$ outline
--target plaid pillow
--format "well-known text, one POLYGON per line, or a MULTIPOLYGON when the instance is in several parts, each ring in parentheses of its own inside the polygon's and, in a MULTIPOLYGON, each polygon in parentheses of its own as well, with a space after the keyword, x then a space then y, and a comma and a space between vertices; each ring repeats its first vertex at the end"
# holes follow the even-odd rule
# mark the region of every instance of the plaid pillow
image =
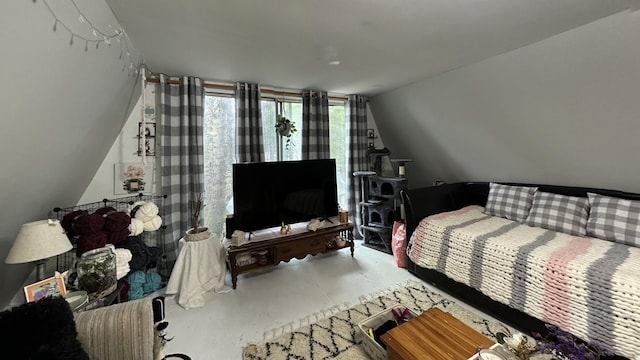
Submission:
POLYGON ((612 197, 605 196, 593 193, 588 193, 591 209, 587 224, 587 234, 591 236, 633 246, 640 246, 640 201, 635 201, 612 197))
POLYGON ((585 197, 574 197, 545 192, 536 192, 529 214, 525 221, 527 225, 565 233, 572 235, 583 236, 587 234, 586 226, 589 213, 589 200, 585 197))
POLYGON ((490 183, 490 189, 485 209, 485 214, 497 216, 520 222, 525 220, 529 212, 535 192, 537 191, 537 187, 513 186, 494 183, 490 183))

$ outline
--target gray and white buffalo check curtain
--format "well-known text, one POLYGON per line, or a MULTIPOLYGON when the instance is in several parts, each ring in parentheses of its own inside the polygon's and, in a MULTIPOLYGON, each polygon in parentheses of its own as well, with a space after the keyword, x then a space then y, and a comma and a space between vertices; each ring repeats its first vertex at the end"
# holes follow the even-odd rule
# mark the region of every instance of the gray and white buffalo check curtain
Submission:
POLYGON ((263 162, 265 158, 264 155, 264 147, 262 135, 261 106, 261 93, 259 84, 237 83, 235 99, 236 101, 236 129, 237 133, 236 142, 236 159, 238 163, 249 162, 263 162))
POLYGON ((329 120, 329 104, 327 92, 317 92, 305 89, 302 93, 303 108, 302 113, 302 160, 327 159, 330 157, 329 120))
POLYGON ((192 77, 183 77, 179 79, 180 84, 170 84, 167 75, 160 74, 160 118, 161 184, 162 194, 167 196, 164 202, 163 215, 163 222, 166 227, 164 250, 168 267, 171 270, 177 257, 179 240, 192 225, 190 219, 190 205, 204 190, 204 183, 203 128, 203 106, 204 92, 201 79, 192 77))
POLYGON ((347 115, 349 127, 348 131, 349 141, 348 147, 349 151, 347 163, 348 185, 348 210, 351 218, 358 229, 361 224, 361 217, 359 213, 360 208, 358 204, 362 201, 360 190, 360 178, 353 177, 353 173, 357 171, 369 171, 367 161, 367 98, 359 95, 349 95, 347 105, 347 115))

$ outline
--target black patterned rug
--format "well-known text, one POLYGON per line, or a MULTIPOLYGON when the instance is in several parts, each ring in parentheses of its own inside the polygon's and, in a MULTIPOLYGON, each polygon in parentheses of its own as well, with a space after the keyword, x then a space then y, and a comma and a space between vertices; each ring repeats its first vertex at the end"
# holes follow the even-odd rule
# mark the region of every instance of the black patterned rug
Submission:
POLYGON ((439 307, 490 338, 495 338, 495 334, 503 329, 501 324, 493 320, 485 319, 437 293, 430 290, 421 282, 411 280, 402 285, 361 298, 361 304, 345 309, 335 308, 309 317, 300 321, 300 327, 293 329, 276 329, 267 334, 265 342, 248 344, 243 350, 243 360, 292 360, 303 359, 324 360, 333 359, 366 360, 370 359, 362 344, 362 338, 359 334, 358 323, 371 316, 399 304, 409 307, 419 314, 433 307, 439 307))

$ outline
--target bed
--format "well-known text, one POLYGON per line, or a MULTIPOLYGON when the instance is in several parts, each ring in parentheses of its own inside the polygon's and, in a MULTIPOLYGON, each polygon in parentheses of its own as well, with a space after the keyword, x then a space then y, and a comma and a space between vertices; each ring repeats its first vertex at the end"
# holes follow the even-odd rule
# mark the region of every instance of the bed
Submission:
MULTIPOLYGON (((464 301, 525 332, 545 332, 544 323, 551 323, 564 329, 585 340, 603 343, 617 353, 629 358, 640 358, 640 290, 640 248, 588 236, 580 236, 527 225, 522 222, 486 214, 484 210, 489 194, 489 183, 458 183, 404 191, 402 195, 406 213, 408 246, 408 270, 419 277, 441 288, 464 301)), ((586 197, 589 192, 634 201, 640 199, 640 195, 610 190, 586 188, 511 183, 507 185, 536 187, 538 191, 575 197, 586 197)))

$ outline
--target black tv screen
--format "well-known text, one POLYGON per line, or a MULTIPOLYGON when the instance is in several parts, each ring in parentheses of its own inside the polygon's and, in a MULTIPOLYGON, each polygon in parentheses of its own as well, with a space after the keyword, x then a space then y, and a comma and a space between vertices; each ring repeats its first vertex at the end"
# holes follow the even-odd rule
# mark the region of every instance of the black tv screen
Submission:
POLYGON ((338 215, 336 175, 335 159, 314 160, 250 163, 233 164, 233 199, 234 213, 233 217, 234 229, 245 231, 250 231, 278 226, 283 222, 287 224, 306 221, 316 218, 326 218, 338 215))

